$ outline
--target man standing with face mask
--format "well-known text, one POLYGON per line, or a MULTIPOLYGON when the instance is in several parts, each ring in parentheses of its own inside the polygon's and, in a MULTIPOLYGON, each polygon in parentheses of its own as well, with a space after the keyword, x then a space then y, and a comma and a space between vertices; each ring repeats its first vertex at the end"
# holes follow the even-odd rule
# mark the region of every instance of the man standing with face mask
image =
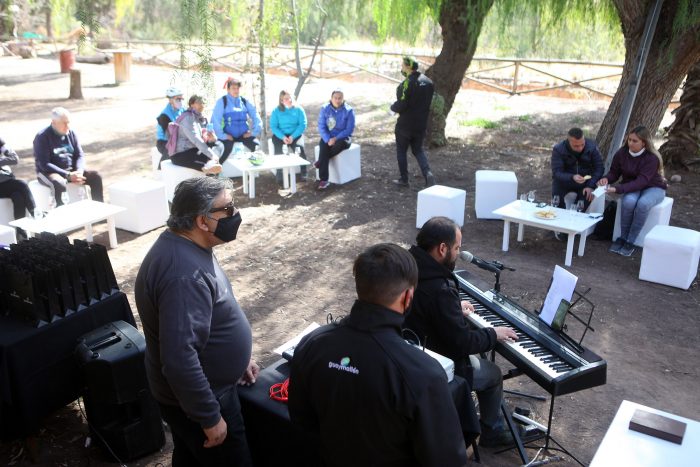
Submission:
POLYGON ((174 445, 172 466, 252 466, 236 388, 236 384, 253 384, 260 370, 251 358, 252 336, 248 321, 236 300, 230 283, 212 251, 212 247, 234 240, 241 222, 240 214, 233 204, 231 180, 208 177, 197 177, 182 182, 177 186, 166 231, 160 235, 143 261, 135 282, 135 297, 147 344, 145 362, 150 388, 161 409, 162 417, 170 426, 174 445))
POLYGON ((418 71, 418 64, 416 60, 410 57, 404 57, 402 61, 401 74, 407 78, 396 89, 396 100, 391 106, 391 111, 399 114, 395 129, 397 157, 400 178, 393 180, 394 184, 405 187, 409 187, 407 152, 410 147, 418 163, 427 187, 435 184, 435 178, 430 168, 423 146, 434 89, 432 81, 426 76, 418 71))
POLYGON ((414 331, 426 347, 453 360, 455 364, 455 374, 465 378, 476 392, 479 400, 481 430, 480 445, 489 447, 509 444, 512 440, 511 434, 505 427, 500 411, 502 396, 502 376, 499 368, 492 362, 474 355, 492 350, 498 341, 517 341, 517 335, 512 329, 504 327, 487 328, 476 330, 470 328, 465 318, 474 309, 469 303, 460 301, 457 282, 453 272, 461 249, 462 235, 459 226, 447 217, 433 217, 424 224, 416 238, 417 245, 411 247, 409 251, 415 259, 418 266, 419 276, 411 311, 406 316, 404 326, 414 331))

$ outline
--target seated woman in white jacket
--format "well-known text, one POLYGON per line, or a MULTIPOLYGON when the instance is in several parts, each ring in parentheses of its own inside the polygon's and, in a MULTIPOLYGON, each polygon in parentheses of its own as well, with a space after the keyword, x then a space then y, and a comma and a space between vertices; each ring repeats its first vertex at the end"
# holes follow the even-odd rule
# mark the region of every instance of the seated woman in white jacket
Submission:
POLYGON ((169 157, 173 164, 201 171, 207 174, 219 174, 222 170, 219 158, 223 150, 223 144, 219 142, 213 130, 207 127, 207 120, 202 114, 204 105, 202 97, 194 95, 188 100, 188 108, 177 120, 175 124, 171 124, 170 131, 177 131, 177 140, 174 153, 169 157), (177 125, 176 130, 172 125, 177 125))

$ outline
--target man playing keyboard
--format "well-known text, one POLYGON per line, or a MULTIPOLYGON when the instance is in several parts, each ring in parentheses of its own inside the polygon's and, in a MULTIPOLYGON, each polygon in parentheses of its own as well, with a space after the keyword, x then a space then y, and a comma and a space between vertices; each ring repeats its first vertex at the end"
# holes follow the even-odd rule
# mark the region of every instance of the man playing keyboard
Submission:
POLYGON ((406 316, 403 326, 414 331, 426 347, 453 360, 455 364, 455 374, 464 377, 476 392, 479 402, 481 431, 480 446, 493 447, 511 444, 513 440, 500 412, 502 397, 502 375, 497 365, 474 355, 492 350, 498 341, 517 341, 516 333, 511 328, 499 327, 472 330, 464 317, 474 310, 469 303, 460 301, 457 280, 453 273, 461 248, 462 235, 458 225, 446 217, 433 217, 424 224, 416 238, 417 245, 411 247, 409 251, 414 257, 419 267, 419 278, 411 310, 406 316))

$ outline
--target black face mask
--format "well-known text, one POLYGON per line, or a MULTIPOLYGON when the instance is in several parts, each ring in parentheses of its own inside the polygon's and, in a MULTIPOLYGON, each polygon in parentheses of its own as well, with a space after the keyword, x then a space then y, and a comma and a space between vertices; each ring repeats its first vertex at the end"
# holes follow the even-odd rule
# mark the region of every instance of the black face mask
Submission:
POLYGON ((225 242, 229 242, 236 239, 237 232, 242 222, 242 218, 239 211, 235 215, 218 219, 216 228, 214 232, 214 236, 225 242))

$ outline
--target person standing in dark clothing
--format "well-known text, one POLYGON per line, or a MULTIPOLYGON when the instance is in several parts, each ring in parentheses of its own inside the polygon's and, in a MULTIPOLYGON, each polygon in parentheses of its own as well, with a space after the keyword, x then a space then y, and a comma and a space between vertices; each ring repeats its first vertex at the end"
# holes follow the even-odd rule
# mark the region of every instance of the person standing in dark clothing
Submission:
POLYGON ((437 361, 404 340, 401 334, 401 326, 406 312, 410 307, 418 274, 415 262, 406 250, 395 244, 378 244, 367 249, 356 258, 353 269, 358 299, 354 304, 349 315, 338 324, 327 325, 306 336, 296 348, 291 364, 288 403, 291 420, 305 429, 320 434, 320 452, 325 466, 411 466, 416 465, 440 467, 462 466, 466 464, 466 449, 456 409, 448 388, 446 374, 437 361))
POLYGON ((419 277, 411 311, 406 317, 405 327, 412 330, 428 348, 453 360, 455 364, 455 374, 465 378, 476 392, 479 400, 481 431, 480 445, 490 447, 512 443, 512 436, 505 426, 500 412, 502 397, 502 376, 499 368, 492 362, 474 355, 494 349, 497 341, 517 341, 517 336, 512 329, 504 327, 487 328, 476 330, 470 328, 465 318, 474 309, 469 303, 460 301, 457 281, 453 272, 461 249, 462 235, 458 225, 446 217, 433 217, 424 224, 416 238, 417 245, 409 249, 418 264, 419 277))
POLYGON ((257 364, 251 359, 252 335, 249 323, 234 295, 230 282, 213 253, 213 247, 234 240, 241 222, 240 214, 233 204, 231 180, 212 177, 196 177, 181 182, 176 188, 167 230, 162 233, 143 260, 135 282, 135 298, 146 341, 145 365, 150 388, 160 406, 162 417, 170 425, 174 447, 172 461, 174 467, 208 467, 251 466, 252 462, 247 443, 236 384, 253 384, 259 372, 257 364))
POLYGON ((27 210, 31 216, 34 214, 35 204, 32 194, 26 182, 16 179, 9 166, 18 164, 19 158, 16 152, 6 145, 4 140, 0 137, 0 198, 10 198, 13 204, 13 211, 14 219, 19 219, 25 217, 27 210))
POLYGON ((435 184, 435 178, 430 168, 423 146, 434 89, 432 81, 426 76, 418 71, 418 63, 410 57, 403 57, 401 73, 407 78, 396 88, 396 100, 391 106, 391 110, 399 115, 395 128, 395 132, 397 156, 400 178, 392 181, 398 186, 409 186, 407 154, 409 146, 418 163, 427 187, 435 184))
POLYGON ((92 199, 103 202, 103 188, 102 179, 98 172, 85 169, 85 156, 78 140, 76 133, 70 129, 70 113, 65 108, 57 107, 52 110, 52 119, 51 124, 36 135, 33 144, 36 170, 38 181, 51 189, 57 205, 63 204, 61 195, 65 192, 69 182, 78 185, 87 185, 91 188, 92 199))
POLYGON ((558 195, 560 202, 558 207, 564 207, 575 203, 579 200, 584 200, 586 210, 593 198, 592 193, 598 181, 603 175, 604 167, 601 155, 594 141, 584 138, 583 131, 579 128, 570 128, 567 138, 554 146, 551 157, 552 183, 552 195, 558 195), (567 195, 571 192, 575 195, 567 195))

